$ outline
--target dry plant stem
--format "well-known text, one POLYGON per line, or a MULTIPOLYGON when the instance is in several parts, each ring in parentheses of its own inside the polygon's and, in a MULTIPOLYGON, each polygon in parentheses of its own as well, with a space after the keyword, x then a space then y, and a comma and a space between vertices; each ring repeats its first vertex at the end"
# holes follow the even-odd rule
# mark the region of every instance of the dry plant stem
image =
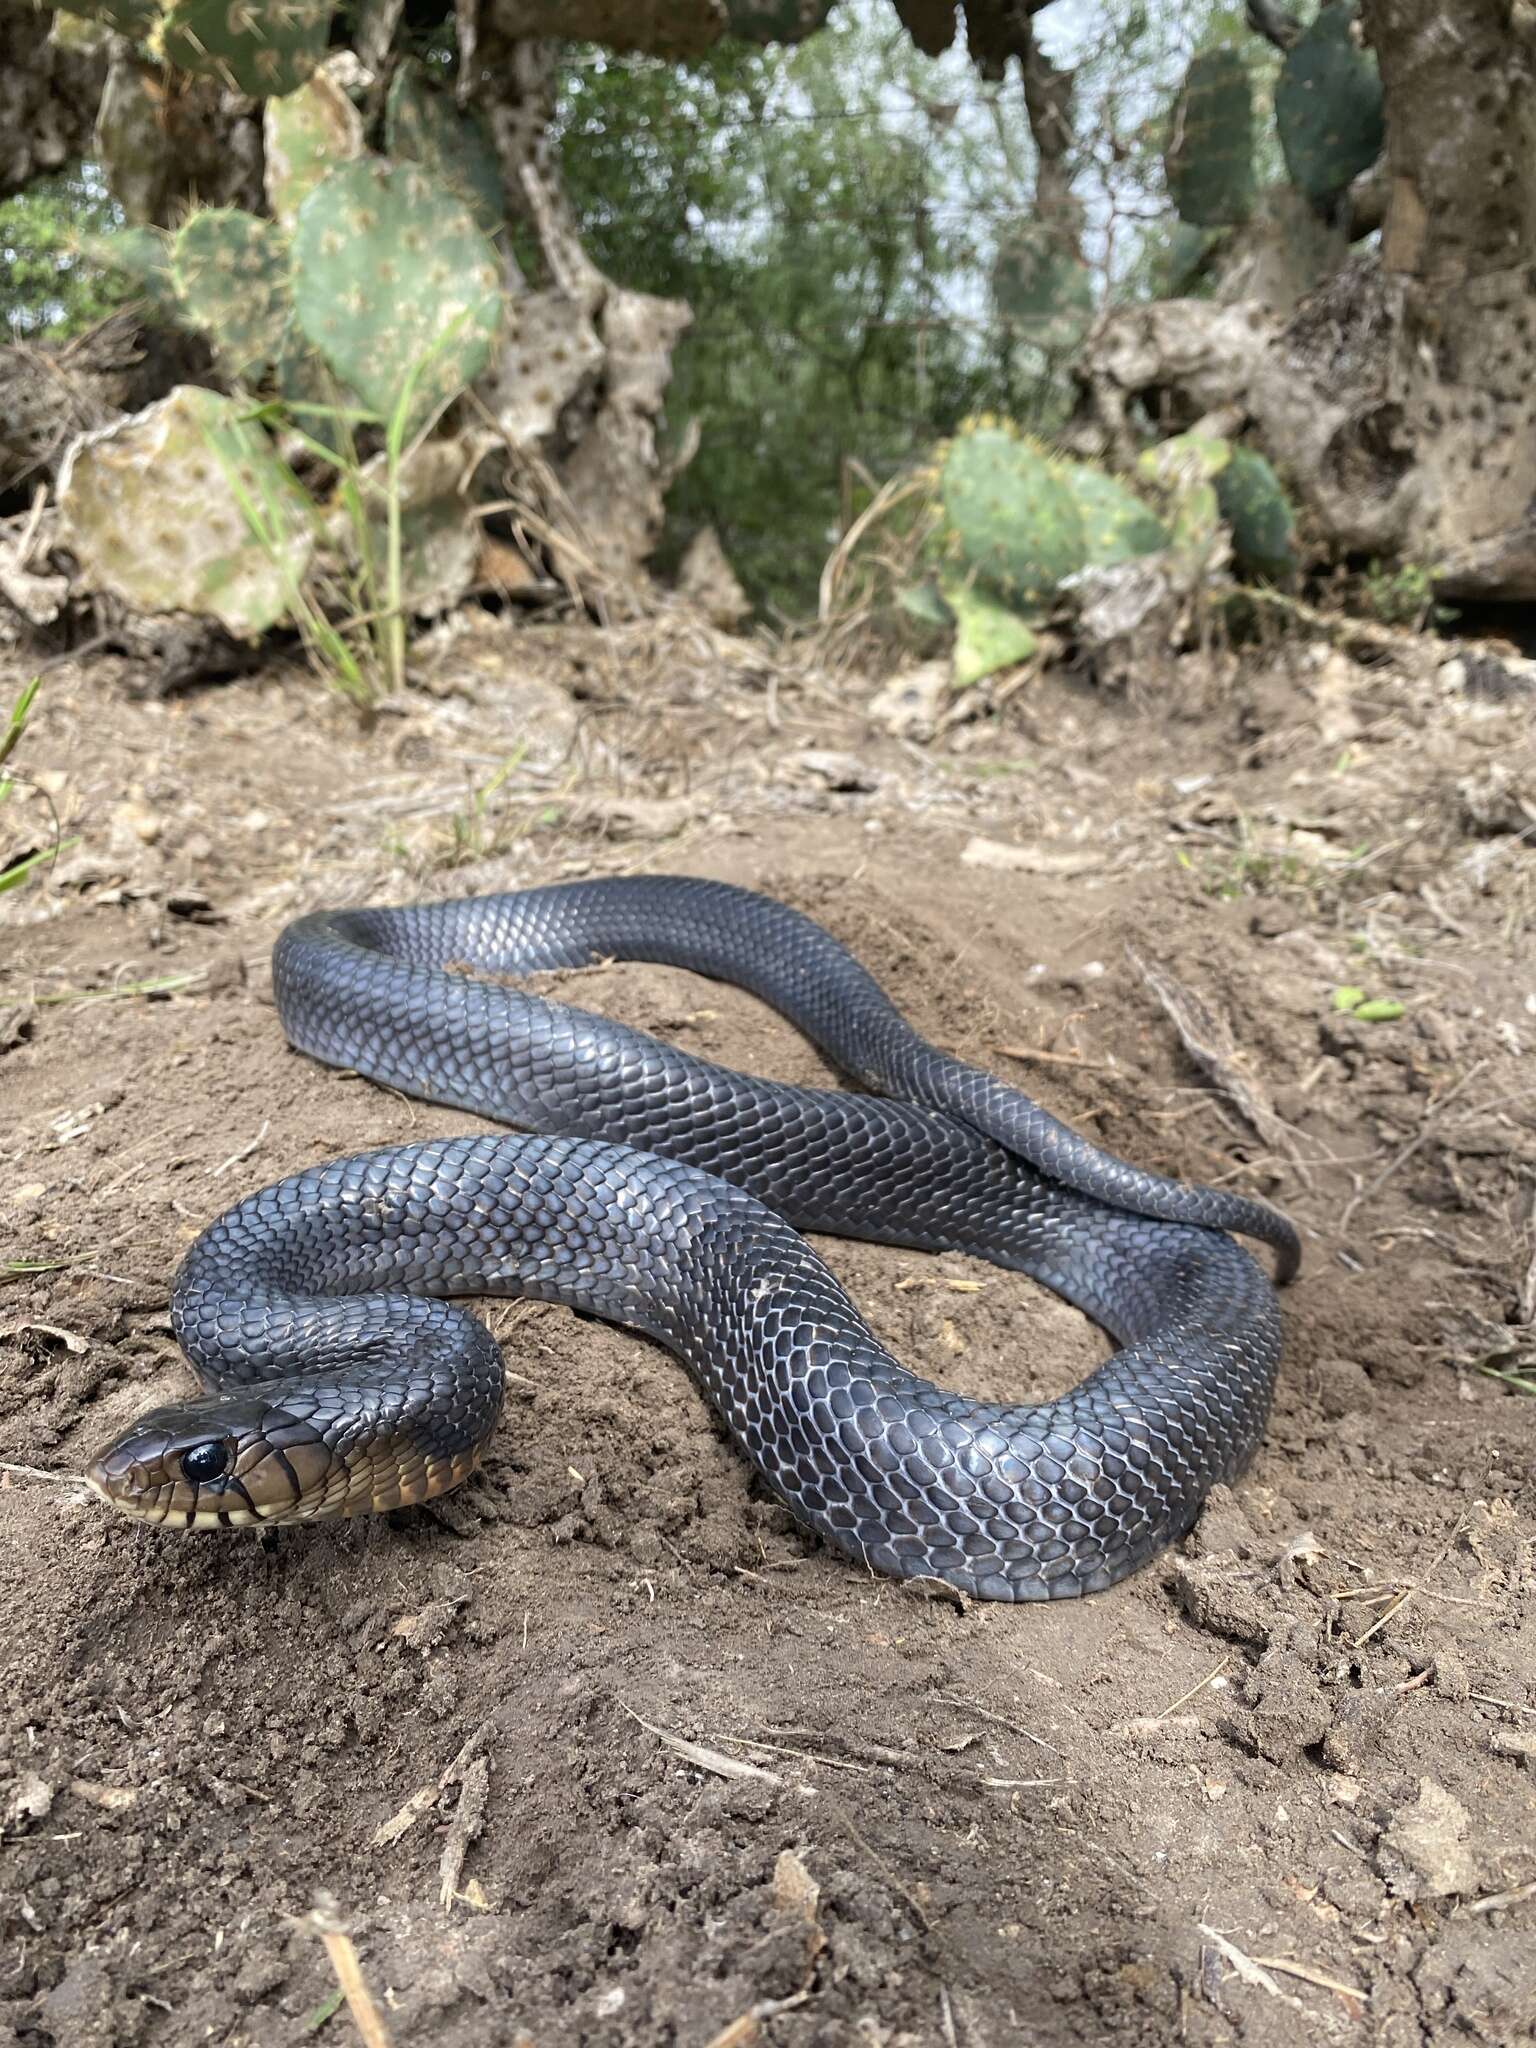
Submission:
POLYGON ((334 1903, 322 1898, 305 1923, 321 1937, 341 1991, 365 2048, 392 2048, 391 2039, 378 2008, 364 1980, 354 1944, 337 1918, 334 1903))
POLYGON ((1417 1135, 1394 1156, 1373 1182, 1356 1193, 1346 1205, 1340 1217, 1337 1235, 1344 1236, 1355 1213, 1364 1203, 1372 1199, 1433 1134, 1436 1122, 1443 1112, 1464 1090, 1488 1062, 1477 1060, 1440 1100, 1427 1111, 1423 1126, 1417 1135))

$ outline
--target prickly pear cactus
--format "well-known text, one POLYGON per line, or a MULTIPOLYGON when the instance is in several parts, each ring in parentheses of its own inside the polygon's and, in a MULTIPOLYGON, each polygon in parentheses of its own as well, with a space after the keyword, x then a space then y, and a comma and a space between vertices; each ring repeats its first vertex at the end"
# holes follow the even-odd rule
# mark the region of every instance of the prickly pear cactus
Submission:
POLYGON ((335 0, 170 0, 148 39, 151 55, 182 70, 215 79, 255 98, 280 97, 296 90, 309 79, 325 55, 335 0))
POLYGON ((1109 567, 1138 556, 1154 553, 1168 545, 1170 533, 1143 499, 1113 475, 1090 464, 1055 458, 1051 465, 1054 474, 1067 486, 1076 504, 1081 521, 1087 566, 1109 567))
POLYGON ((298 327, 340 380, 354 390, 366 407, 388 420, 403 400, 408 406, 408 434, 420 433, 486 367, 501 328, 503 300, 496 256, 465 205, 415 166, 367 158, 342 166, 311 192, 300 206, 293 241, 294 298, 298 327))
POLYGON ((1222 566, 1227 556, 1215 483, 1232 456, 1231 442, 1218 436, 1189 432, 1171 438, 1143 451, 1135 463, 1138 476, 1166 508, 1170 563, 1183 587, 1192 588, 1204 575, 1222 566))
POLYGON ((1240 224, 1250 216, 1255 195, 1253 99, 1249 72, 1240 52, 1224 45, 1194 55, 1171 114, 1164 161, 1168 186, 1181 219, 1195 227, 1240 224))
POLYGON ((1219 511, 1231 530, 1234 558, 1241 569, 1281 585, 1289 580, 1297 567, 1294 513, 1274 469, 1261 453, 1241 446, 1232 448, 1229 460, 1214 478, 1219 511))
POLYGON ((235 209, 209 209, 192 215, 176 236, 172 254, 172 273, 185 318, 208 335, 222 366, 234 380, 255 381, 280 359, 292 316, 288 250, 281 230, 273 223, 235 209))
POLYGON ((1353 5, 1327 5, 1287 54, 1274 94, 1276 123, 1289 177, 1309 198, 1322 202, 1335 197, 1376 161, 1385 140, 1383 92, 1376 59, 1355 40, 1353 5))
POLYGON ((484 123, 478 115, 460 112, 449 95, 429 82, 424 66, 409 57, 400 65, 391 84, 386 105, 385 145, 388 156, 415 162, 467 206, 486 235, 494 235, 506 225, 506 202, 499 161, 484 123))
POLYGON ((263 111, 265 190, 276 221, 291 230, 303 199, 338 165, 361 156, 364 138, 362 118, 341 85, 322 68, 293 94, 268 100, 263 111))
POLYGON ((1035 447, 996 426, 964 427, 947 448, 940 477, 940 494, 950 546, 976 582, 1014 606, 1031 604, 1051 595, 1065 576, 1084 566, 1085 546, 1081 517, 1073 494, 1035 447))
POLYGON ((242 420, 235 401, 200 387, 178 386, 165 399, 136 415, 80 437, 66 454, 58 481, 64 538, 78 560, 84 587, 113 594, 142 611, 188 613, 215 618, 237 637, 255 637, 283 617, 291 590, 305 572, 313 546, 313 509, 259 426, 242 420), (250 523, 253 508, 269 538, 258 540, 250 523))
POLYGON ((1037 636, 1030 620, 983 590, 964 583, 946 584, 943 598, 955 622, 953 677, 956 686, 963 689, 1002 669, 1028 659, 1036 650, 1037 636))
POLYGON ((1080 342, 1093 313, 1093 294, 1089 269, 1038 222, 1028 222, 1001 239, 992 274, 993 301, 999 315, 1035 345, 1052 352, 1068 352, 1080 342))

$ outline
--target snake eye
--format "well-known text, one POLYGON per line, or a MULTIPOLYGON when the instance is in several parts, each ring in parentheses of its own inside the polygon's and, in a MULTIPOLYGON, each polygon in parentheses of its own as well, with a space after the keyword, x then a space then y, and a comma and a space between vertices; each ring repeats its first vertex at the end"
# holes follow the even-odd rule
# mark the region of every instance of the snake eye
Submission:
POLYGON ((224 1474, 230 1462, 228 1445, 219 1439, 194 1445, 181 1456, 180 1470, 187 1480, 196 1484, 211 1482, 224 1474))

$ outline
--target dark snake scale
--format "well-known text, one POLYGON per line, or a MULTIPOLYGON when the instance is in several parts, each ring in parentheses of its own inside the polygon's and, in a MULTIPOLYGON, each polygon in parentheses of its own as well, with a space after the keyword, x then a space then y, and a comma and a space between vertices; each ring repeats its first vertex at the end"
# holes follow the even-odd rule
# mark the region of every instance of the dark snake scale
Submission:
POLYGON ((93 1484, 142 1519, 192 1526, 359 1512, 430 1498, 472 1471, 497 1422, 503 1385, 499 1350, 475 1318, 435 1297, 506 1293, 556 1301, 650 1334, 679 1356, 772 1493, 839 1550, 885 1574, 935 1576, 981 1598, 1064 1598, 1108 1587, 1188 1529, 1211 1485, 1239 1474, 1262 1436, 1281 1348, 1274 1288, 1228 1229, 1274 1244, 1282 1280, 1299 1262, 1293 1227, 1259 1202, 1146 1174, 1090 1146, 1017 1091, 937 1050, 912 1032, 871 977, 820 926, 772 900, 719 883, 651 877, 594 881, 429 906, 324 912, 297 920, 278 939, 273 981, 284 1030, 300 1050, 415 1095, 551 1135, 474 1137, 403 1146, 310 1169, 244 1200, 208 1229, 186 1257, 174 1288, 173 1325, 209 1393, 141 1419, 91 1469, 93 1484), (1041 1281, 1097 1321, 1121 1347, 1062 1399, 1039 1405, 988 1404, 939 1390, 901 1367, 880 1344, 799 1230, 973 1254, 1041 1281), (470 976, 578 967, 606 957, 676 964, 756 992, 873 1094, 793 1088, 713 1066, 624 1025, 470 976))

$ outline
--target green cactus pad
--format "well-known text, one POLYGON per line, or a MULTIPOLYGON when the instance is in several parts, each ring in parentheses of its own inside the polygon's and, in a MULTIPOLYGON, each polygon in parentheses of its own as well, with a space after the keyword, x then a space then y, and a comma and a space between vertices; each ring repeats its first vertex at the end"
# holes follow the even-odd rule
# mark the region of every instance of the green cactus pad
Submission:
POLYGON ((286 228, 292 229, 301 201, 338 165, 356 159, 363 151, 363 120, 343 89, 322 69, 291 95, 267 101, 264 108, 265 188, 274 217, 286 228))
POLYGON ((390 418, 409 389, 409 433, 421 432, 487 366, 501 327, 503 304, 497 258, 467 208, 414 165, 362 159, 337 169, 301 203, 292 246, 297 325, 338 376, 380 418, 390 418))
POLYGON ((1353 32, 1354 6, 1327 5, 1286 56, 1274 94, 1276 125, 1290 180, 1311 199, 1322 203, 1336 196, 1376 161, 1385 140, 1383 92, 1375 56, 1357 45, 1353 32))
POLYGON ((1052 352, 1072 350, 1080 342, 1093 313, 1093 292, 1089 269, 1039 222, 1028 222, 1008 233, 1000 242, 992 273, 993 301, 999 315, 1037 345, 1052 352))
POLYGON ((287 244, 279 228, 273 223, 235 209, 210 209, 191 215, 174 240, 171 269, 186 319, 209 337, 222 366, 234 380, 255 381, 278 361, 293 314, 287 244))
POLYGON ((296 90, 307 81, 325 55, 335 0, 224 0, 172 0, 151 40, 152 53, 182 70, 215 78, 255 98, 280 97, 296 90))
POLYGON ((237 636, 254 637, 283 617, 293 584, 305 574, 314 543, 313 508, 259 426, 242 419, 238 403, 202 387, 180 386, 147 410, 79 438, 66 454, 60 475, 59 500, 66 533, 85 588, 113 593, 143 612, 183 612, 216 619, 237 636), (269 539, 258 540, 249 519, 253 508, 269 539))
POLYGON ((1161 550, 1169 543, 1170 533, 1149 506, 1117 477, 1086 463, 1058 459, 1052 463, 1053 472, 1069 489, 1080 513, 1087 565, 1106 567, 1161 550))
POLYGON ((1237 49, 1224 46, 1200 52, 1192 59, 1171 113, 1164 157, 1167 184, 1181 220, 1196 226, 1239 224, 1250 216, 1255 195, 1253 99, 1247 66, 1237 49))
POLYGON ((1203 572, 1216 554, 1219 540, 1220 512, 1215 482, 1232 458, 1232 444, 1220 436, 1186 432, 1143 451, 1136 461, 1136 473, 1166 507, 1170 551, 1183 577, 1192 579, 1203 572))
POLYGON ((1289 581, 1297 565, 1294 513, 1274 469, 1263 455, 1246 447, 1234 447, 1227 463, 1215 477, 1215 490, 1220 512, 1231 530, 1234 556, 1241 569, 1279 584, 1289 581))
POLYGON ((957 688, 965 688, 1006 667, 1025 661, 1037 650, 1037 636, 1029 619, 983 590, 958 582, 944 585, 943 599, 954 616, 956 631, 953 661, 953 678, 957 688))
POLYGON ((389 156, 417 163, 442 186, 465 203, 486 235, 493 235, 506 224, 506 203, 499 161, 483 121, 478 115, 460 112, 449 95, 431 84, 423 66, 411 58, 401 64, 390 86, 386 109, 385 147, 389 156))
POLYGON ((1027 443, 995 427, 965 428, 949 445, 940 476, 940 494, 952 548, 978 582, 1012 605, 1025 605, 1049 597, 1065 577, 1083 566, 1086 552, 1080 513, 1070 489, 1053 474, 1047 459, 1027 443))

